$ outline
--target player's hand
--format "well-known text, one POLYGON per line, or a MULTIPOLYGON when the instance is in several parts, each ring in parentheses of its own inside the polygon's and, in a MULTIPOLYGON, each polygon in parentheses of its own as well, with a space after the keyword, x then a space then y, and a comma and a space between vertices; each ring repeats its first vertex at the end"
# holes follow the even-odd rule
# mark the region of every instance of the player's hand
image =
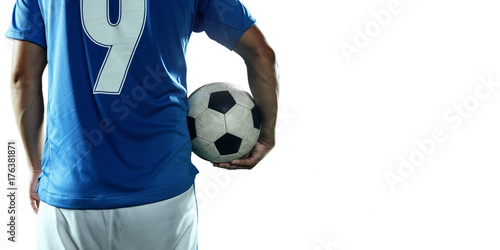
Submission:
POLYGON ((31 174, 30 186, 29 193, 29 197, 31 206, 33 210, 37 215, 38 211, 39 205, 40 204, 40 200, 37 192, 36 191, 38 184, 38 178, 41 173, 41 171, 32 171, 31 174))
POLYGON ((267 143, 259 139, 253 149, 247 154, 241 158, 232 161, 228 163, 214 163, 213 166, 232 170, 235 169, 251 169, 257 165, 274 147, 274 143, 267 143))

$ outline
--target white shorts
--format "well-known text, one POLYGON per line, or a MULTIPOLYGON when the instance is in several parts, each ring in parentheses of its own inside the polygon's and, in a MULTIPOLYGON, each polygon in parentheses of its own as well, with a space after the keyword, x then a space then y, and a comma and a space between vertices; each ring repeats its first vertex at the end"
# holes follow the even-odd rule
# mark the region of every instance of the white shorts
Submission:
POLYGON ((108 250, 117 249, 121 250, 136 249, 145 250, 149 249, 188 250, 197 250, 197 233, 198 227, 197 206, 193 186, 189 190, 180 195, 170 199, 146 205, 124 208, 100 210, 80 210, 57 208, 41 202, 37 217, 37 249, 44 250, 70 250, 74 249, 85 250, 108 250))

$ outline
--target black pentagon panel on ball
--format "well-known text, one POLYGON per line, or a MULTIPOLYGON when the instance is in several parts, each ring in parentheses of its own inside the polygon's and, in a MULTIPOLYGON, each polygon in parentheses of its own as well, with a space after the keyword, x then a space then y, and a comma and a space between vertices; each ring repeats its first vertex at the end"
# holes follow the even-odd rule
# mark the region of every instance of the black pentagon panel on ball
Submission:
POLYGON ((231 94, 227 91, 221 91, 217 92, 211 93, 209 100, 208 108, 215 110, 223 114, 224 114, 232 108, 236 103, 236 102, 231 94))
POLYGON ((228 133, 227 133, 221 137, 216 141, 214 143, 217 149, 221 155, 226 155, 233 154, 238 152, 242 141, 242 139, 238 137, 228 133))
POLYGON ((254 128, 259 129, 260 129, 261 125, 261 118, 260 113, 257 107, 258 106, 254 106, 251 111, 252 115, 254 128))
POLYGON ((190 135, 190 139, 192 140, 197 137, 196 131, 195 120, 193 117, 188 116, 187 118, 187 122, 188 128, 190 135))

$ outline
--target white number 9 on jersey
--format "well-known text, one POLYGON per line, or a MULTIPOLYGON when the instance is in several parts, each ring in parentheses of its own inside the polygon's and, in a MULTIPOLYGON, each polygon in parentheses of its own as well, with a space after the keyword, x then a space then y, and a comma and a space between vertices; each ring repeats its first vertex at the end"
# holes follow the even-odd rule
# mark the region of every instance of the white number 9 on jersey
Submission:
POLYGON ((95 82, 93 94, 120 94, 122 87, 127 75, 130 65, 143 32, 146 20, 147 12, 147 0, 119 0, 120 4, 120 8, 118 20, 114 25, 109 21, 109 0, 81 0, 81 20, 83 28, 90 39, 98 45, 108 48, 108 51, 95 82))

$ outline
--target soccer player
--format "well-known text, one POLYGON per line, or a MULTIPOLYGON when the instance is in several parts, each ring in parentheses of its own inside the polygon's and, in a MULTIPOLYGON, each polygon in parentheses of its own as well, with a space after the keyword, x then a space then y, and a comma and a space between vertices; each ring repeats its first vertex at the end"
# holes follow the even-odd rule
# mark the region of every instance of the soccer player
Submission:
POLYGON ((198 172, 191 162, 191 144, 186 122, 188 112, 185 53, 191 33, 204 31, 209 37, 241 56, 247 67, 249 84, 262 116, 262 131, 258 142, 250 154, 238 160, 213 165, 229 169, 252 169, 274 146, 278 91, 278 74, 274 53, 245 7, 236 0, 17 0, 7 37, 14 39, 11 84, 13 105, 17 124, 24 144, 31 173, 30 195, 31 205, 37 216, 37 245, 39 249, 183 249, 197 249, 197 212, 194 190, 194 179, 198 172), (48 73, 48 91, 46 125, 44 130, 44 104, 42 92, 42 74, 47 66, 48 73))

